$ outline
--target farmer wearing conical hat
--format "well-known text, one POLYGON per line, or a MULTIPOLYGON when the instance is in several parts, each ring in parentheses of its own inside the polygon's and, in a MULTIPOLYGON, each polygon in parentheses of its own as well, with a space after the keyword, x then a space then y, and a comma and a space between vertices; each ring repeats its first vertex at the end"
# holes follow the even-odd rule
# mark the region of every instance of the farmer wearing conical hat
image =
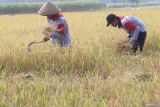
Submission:
MULTIPOLYGON (((53 2, 48 2, 46 3, 42 6, 38 12, 38 14, 42 15, 43 16, 47 16, 47 18, 49 26, 51 26, 57 29, 57 31, 52 32, 50 36, 51 39, 52 37, 52 42, 54 46, 57 42, 61 47, 69 46, 71 45, 71 41, 70 36, 68 25, 65 19, 65 18, 61 12, 61 9, 53 2)), ((48 41, 49 39, 49 38, 47 35, 45 38, 44 36, 44 41, 48 41)))
POLYGON ((130 44, 132 45, 133 53, 137 53, 136 52, 139 47, 140 51, 143 51, 143 48, 147 34, 146 29, 146 27, 141 20, 135 17, 131 16, 117 16, 114 14, 110 14, 106 17, 107 23, 106 27, 107 26, 112 25, 114 27, 122 28, 129 34, 128 38, 129 36, 130 44))

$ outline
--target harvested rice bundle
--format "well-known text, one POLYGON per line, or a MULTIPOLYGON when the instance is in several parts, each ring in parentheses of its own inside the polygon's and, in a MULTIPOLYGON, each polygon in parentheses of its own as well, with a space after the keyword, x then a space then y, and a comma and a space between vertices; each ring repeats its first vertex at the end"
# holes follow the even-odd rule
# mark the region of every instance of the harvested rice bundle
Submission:
POLYGON ((49 38, 52 32, 58 31, 56 27, 48 26, 43 29, 43 33, 46 37, 47 35, 49 38))
POLYGON ((116 52, 120 53, 127 52, 131 52, 131 46, 129 42, 129 40, 123 40, 118 43, 117 44, 116 48, 116 52))

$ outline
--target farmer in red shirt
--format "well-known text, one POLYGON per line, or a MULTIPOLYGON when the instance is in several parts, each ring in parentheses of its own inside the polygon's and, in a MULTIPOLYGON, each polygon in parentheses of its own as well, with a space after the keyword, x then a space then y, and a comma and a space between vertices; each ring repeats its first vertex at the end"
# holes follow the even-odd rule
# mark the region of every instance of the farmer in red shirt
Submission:
POLYGON ((132 46, 133 52, 136 53, 136 52, 139 47, 140 51, 143 51, 143 48, 145 40, 147 35, 146 28, 142 21, 139 19, 135 17, 129 16, 117 16, 114 14, 110 14, 106 17, 107 23, 108 24, 105 26, 113 25, 111 26, 116 27, 124 29, 129 35, 128 38, 129 36, 130 43, 132 46))

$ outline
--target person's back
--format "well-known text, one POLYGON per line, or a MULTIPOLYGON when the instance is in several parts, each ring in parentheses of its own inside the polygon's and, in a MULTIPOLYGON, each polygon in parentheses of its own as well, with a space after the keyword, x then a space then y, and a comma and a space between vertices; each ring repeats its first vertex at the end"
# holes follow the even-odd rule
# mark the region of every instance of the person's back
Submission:
POLYGON ((124 16, 123 20, 122 18, 121 21, 123 28, 124 28, 126 23, 129 22, 131 22, 135 24, 139 27, 141 32, 145 32, 146 31, 146 27, 143 22, 139 19, 135 17, 131 16, 124 16))

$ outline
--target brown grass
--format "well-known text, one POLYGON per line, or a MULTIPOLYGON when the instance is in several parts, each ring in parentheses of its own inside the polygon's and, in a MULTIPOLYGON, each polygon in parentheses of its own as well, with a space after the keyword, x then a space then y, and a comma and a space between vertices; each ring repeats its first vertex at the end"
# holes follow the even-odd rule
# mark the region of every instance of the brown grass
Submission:
POLYGON ((129 41, 127 39, 119 41, 116 45, 116 52, 119 53, 131 52, 131 47, 129 41))

